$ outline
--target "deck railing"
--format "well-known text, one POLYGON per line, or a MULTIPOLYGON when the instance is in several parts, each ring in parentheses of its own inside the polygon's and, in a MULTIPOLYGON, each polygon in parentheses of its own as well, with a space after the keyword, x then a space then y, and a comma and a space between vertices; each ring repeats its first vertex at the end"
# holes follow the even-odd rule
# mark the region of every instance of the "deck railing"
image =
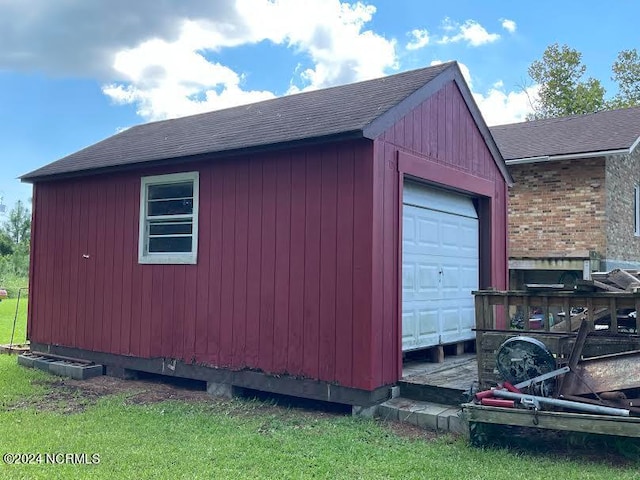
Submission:
POLYGON ((479 381, 485 387, 493 385, 500 380, 495 369, 495 356, 498 348, 507 338, 518 335, 528 335, 543 341, 556 357, 559 365, 569 356, 578 329, 583 320, 587 321, 591 332, 584 347, 583 356, 588 357, 640 349, 640 314, 640 293, 612 292, 536 291, 508 291, 484 290, 475 292, 476 339, 479 381))

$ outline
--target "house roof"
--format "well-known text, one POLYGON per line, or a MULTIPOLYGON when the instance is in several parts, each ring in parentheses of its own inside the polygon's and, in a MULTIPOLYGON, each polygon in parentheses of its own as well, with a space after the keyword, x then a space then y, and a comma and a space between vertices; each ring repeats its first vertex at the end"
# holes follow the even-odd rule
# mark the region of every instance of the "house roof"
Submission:
POLYGON ((163 161, 186 161, 206 155, 259 150, 350 138, 374 138, 450 80, 456 81, 504 177, 510 181, 504 162, 455 62, 450 62, 434 66, 405 72, 376 79, 281 97, 256 103, 179 118, 148 123, 135 126, 22 176, 21 181, 33 182, 60 176, 81 175, 163 161))
POLYGON ((631 151, 636 146, 640 137, 640 107, 605 111, 589 114, 538 120, 490 127, 491 132, 505 160, 509 163, 517 163, 516 160, 532 159, 549 160, 547 157, 570 155, 590 154, 623 150, 631 151))

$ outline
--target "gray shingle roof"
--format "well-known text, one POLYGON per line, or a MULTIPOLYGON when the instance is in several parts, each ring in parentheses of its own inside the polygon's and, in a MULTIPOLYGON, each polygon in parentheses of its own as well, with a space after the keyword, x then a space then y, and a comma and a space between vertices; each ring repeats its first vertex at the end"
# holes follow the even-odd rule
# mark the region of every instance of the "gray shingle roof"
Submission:
POLYGON ((352 136, 362 136, 366 127, 443 72, 456 64, 452 62, 397 74, 377 79, 282 97, 256 103, 180 118, 138 125, 22 176, 22 181, 34 181, 46 177, 73 174, 94 170, 197 155, 263 147, 306 140, 352 136))
POLYGON ((490 127, 491 132, 505 160, 509 160, 558 155, 588 153, 624 149, 629 149, 640 136, 640 107, 606 111, 590 114, 540 120, 490 127))

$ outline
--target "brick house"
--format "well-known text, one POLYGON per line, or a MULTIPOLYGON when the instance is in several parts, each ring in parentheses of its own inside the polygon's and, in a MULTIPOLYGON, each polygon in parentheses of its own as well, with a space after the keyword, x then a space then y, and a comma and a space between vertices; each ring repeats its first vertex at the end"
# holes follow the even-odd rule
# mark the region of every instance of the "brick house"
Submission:
POLYGON ((541 120, 492 127, 491 131, 514 179, 509 198, 509 254, 510 288, 521 288, 524 283, 566 283, 579 278, 589 278, 592 271, 606 271, 616 268, 640 268, 640 123, 640 107, 593 113, 592 114, 541 120))

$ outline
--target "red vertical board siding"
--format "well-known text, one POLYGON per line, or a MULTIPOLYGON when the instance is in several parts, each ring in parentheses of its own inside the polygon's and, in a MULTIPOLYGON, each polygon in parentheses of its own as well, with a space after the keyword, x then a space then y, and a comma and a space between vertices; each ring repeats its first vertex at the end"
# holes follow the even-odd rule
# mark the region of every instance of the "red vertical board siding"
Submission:
POLYGON ((292 201, 291 192, 291 156, 286 155, 278 161, 276 178, 277 186, 276 194, 275 241, 275 275, 274 286, 275 290, 274 305, 273 348, 273 371, 287 371, 288 350, 289 312, 290 284, 291 229, 291 205, 292 201))
POLYGON ((352 385, 353 353, 352 344, 354 340, 353 321, 354 310, 353 293, 353 276, 354 234, 354 149, 342 149, 338 154, 337 203, 336 234, 337 249, 336 254, 336 298, 335 379, 338 384, 345 385, 352 385))
MULTIPOLYGON (((122 217, 122 233, 117 246, 121 251, 120 257, 121 261, 120 268, 115 270, 120 274, 114 276, 114 281, 120 281, 122 295, 116 303, 119 307, 119 312, 121 324, 121 336, 118 342, 120 353, 127 355, 132 354, 131 341, 134 325, 139 322, 139 317, 133 316, 134 305, 132 301, 134 297, 138 304, 138 296, 134 296, 133 290, 138 286, 138 281, 134 282, 135 268, 137 261, 137 248, 138 229, 136 209, 129 207, 129 200, 136 198, 138 192, 135 184, 131 181, 122 182, 119 200, 117 204, 117 210, 122 217)), ((118 309, 116 309, 114 315, 118 315, 118 309)))
POLYGON ((337 156, 335 151, 327 150, 323 156, 321 163, 321 197, 322 201, 320 221, 320 294, 319 369, 319 380, 333 382, 335 378, 336 330, 336 287, 337 209, 337 156))
POLYGON ((303 371, 303 358, 304 352, 303 348, 305 316, 304 309, 304 291, 305 251, 306 181, 306 162, 303 154, 299 156, 292 156, 291 167, 291 191, 290 256, 289 268, 290 288, 290 294, 288 300, 288 315, 287 364, 286 371, 293 375, 301 375, 303 371))
POLYGON ((319 360, 319 346, 318 342, 320 314, 319 309, 320 294, 319 289, 320 267, 320 241, 321 195, 321 156, 316 152, 307 153, 306 183, 305 236, 304 302, 303 362, 303 371, 308 373, 312 378, 318 378, 319 360))
POLYGON ((382 311, 383 324, 381 341, 382 355, 382 372, 381 385, 395 382, 398 369, 399 353, 397 349, 399 332, 395 318, 397 314, 397 303, 398 291, 397 286, 399 281, 398 272, 399 259, 397 255, 397 245, 399 230, 398 208, 397 204, 398 192, 398 167, 393 146, 385 144, 384 153, 383 172, 384 176, 383 181, 383 246, 382 267, 383 289, 380 296, 383 300, 382 311))
POLYGON ((120 298, 120 295, 114 296, 119 289, 119 281, 117 284, 113 281, 114 273, 114 269, 118 254, 117 247, 115 240, 115 232, 121 229, 120 218, 116 219, 115 208, 117 183, 113 183, 107 190, 104 200, 106 207, 105 218, 104 245, 103 257, 104 257, 104 285, 101 293, 102 301, 102 335, 101 344, 110 351, 119 351, 112 343, 112 337, 120 337, 120 316, 113 317, 112 313, 114 301, 120 298))
POLYGON ((249 164, 249 223, 247 240, 248 245, 247 294, 246 339, 245 358, 246 366, 257 369, 259 365, 258 355, 260 346, 259 346, 261 299, 261 274, 260 270, 262 249, 262 201, 263 179, 262 163, 256 159, 252 159, 249 164))
POLYGON ((248 260, 249 196, 249 183, 248 179, 249 165, 247 159, 241 159, 235 164, 237 168, 235 197, 236 195, 235 232, 234 283, 233 292, 234 303, 233 307, 232 358, 232 367, 241 368, 245 366, 245 349, 247 314, 247 271, 249 267, 248 260))
POLYGON ((260 366, 267 371, 273 371, 273 340, 274 328, 275 264, 276 242, 276 207, 277 163, 274 158, 268 157, 263 163, 262 216, 262 239, 261 246, 262 250, 261 261, 259 269, 261 278, 260 283, 259 343, 259 356, 258 361, 260 366))
POLYGON ((176 281, 176 270, 178 266, 170 265, 172 266, 162 266, 170 268, 162 268, 162 279, 158 289, 154 289, 154 303, 160 304, 161 311, 159 317, 160 328, 159 343, 160 350, 156 355, 165 356, 172 356, 173 332, 173 310, 175 298, 178 294, 178 284, 176 281), (158 293, 161 295, 158 300, 158 293))
POLYGON ((367 389, 375 388, 371 370, 372 350, 372 287, 373 217, 373 164, 371 147, 356 149, 354 184, 354 244, 353 267, 353 358, 352 385, 358 388, 367 389))
POLYGON ((383 312, 383 288, 384 280, 383 276, 384 248, 384 176, 385 164, 383 144, 378 143, 374 146, 373 185, 372 238, 372 288, 371 337, 371 360, 372 384, 377 385, 381 384, 382 379, 384 347, 382 342, 384 325, 383 312))
POLYGON ((223 180, 222 201, 222 215, 221 219, 222 229, 221 263, 220 308, 219 351, 218 365, 226 367, 231 366, 232 362, 233 322, 233 314, 234 300, 233 296, 235 276, 235 245, 236 193, 236 168, 231 162, 225 162, 222 167, 220 176, 223 180))
MULTIPOLYGON (((373 160, 371 144, 363 141, 186 165, 182 171, 200 171, 198 263, 194 265, 142 265, 138 263, 140 177, 180 171, 161 168, 39 184, 35 203, 32 294, 29 329, 34 341, 146 358, 161 357, 234 368, 255 368, 271 373, 297 375, 366 389, 375 388, 382 374, 372 375, 372 338, 383 335, 372 330, 373 160)), ((382 307, 376 307, 379 328, 389 320, 381 318, 382 307)), ((380 219, 378 229, 389 222, 380 219)))
POLYGON ((207 353, 207 320, 209 308, 209 280, 211 272, 212 237, 208 227, 212 221, 206 221, 214 211, 212 194, 211 173, 210 168, 199 172, 200 193, 199 203, 198 265, 202 266, 196 270, 195 297, 195 314, 193 319, 185 318, 185 350, 191 353, 195 358, 200 358, 207 353))
POLYGON ((203 213, 209 214, 209 224, 203 225, 205 234, 210 238, 210 246, 208 254, 209 260, 208 266, 209 270, 208 286, 209 290, 208 299, 208 308, 206 313, 204 326, 203 330, 197 329, 196 336, 204 335, 207 341, 201 360, 217 365, 219 361, 220 349, 221 298, 222 268, 223 199, 224 177, 212 172, 210 183, 211 201, 211 210, 203 213))

